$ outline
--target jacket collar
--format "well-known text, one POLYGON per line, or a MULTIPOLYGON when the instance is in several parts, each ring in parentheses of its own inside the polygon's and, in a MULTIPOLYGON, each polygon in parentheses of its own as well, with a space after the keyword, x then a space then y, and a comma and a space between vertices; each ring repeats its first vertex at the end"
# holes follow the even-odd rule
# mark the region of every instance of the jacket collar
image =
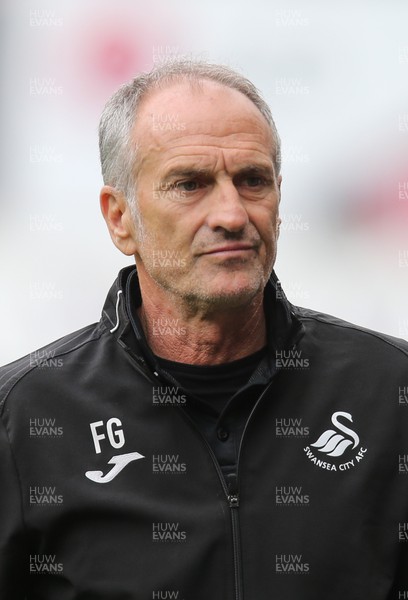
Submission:
MULTIPOLYGON (((142 301, 140 289, 135 264, 122 269, 109 292, 102 313, 101 322, 117 340, 119 344, 129 352, 140 366, 153 372, 158 371, 158 367, 155 358, 148 345, 137 314, 137 309, 142 301)), ((286 298, 275 272, 273 272, 266 286, 264 294, 264 306, 267 326, 268 344, 268 356, 273 363, 278 350, 293 348, 303 335, 304 327, 296 314, 296 308, 286 298)))

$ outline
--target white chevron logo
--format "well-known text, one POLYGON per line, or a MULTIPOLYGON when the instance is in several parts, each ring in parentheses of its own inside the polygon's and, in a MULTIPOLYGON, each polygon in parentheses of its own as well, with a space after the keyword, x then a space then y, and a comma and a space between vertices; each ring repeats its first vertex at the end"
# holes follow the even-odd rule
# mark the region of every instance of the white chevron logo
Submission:
POLYGON ((85 476, 89 479, 97 483, 107 483, 113 480, 130 462, 144 458, 144 456, 137 452, 136 452, 113 456, 108 462, 108 464, 114 464, 113 468, 104 475, 102 471, 98 470, 92 471, 86 471, 85 476))

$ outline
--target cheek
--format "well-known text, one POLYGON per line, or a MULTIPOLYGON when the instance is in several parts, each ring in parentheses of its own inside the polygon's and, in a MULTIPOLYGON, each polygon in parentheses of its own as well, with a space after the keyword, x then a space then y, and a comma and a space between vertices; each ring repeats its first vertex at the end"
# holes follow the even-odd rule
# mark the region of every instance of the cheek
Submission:
POLYGON ((191 247, 194 236, 194 229, 193 227, 194 219, 191 215, 181 214, 181 210, 166 210, 162 207, 154 207, 149 206, 149 209, 143 212, 143 221, 144 237, 141 241, 141 255, 157 250, 169 252, 175 251, 185 256, 191 247))
POLYGON ((148 239, 152 240, 162 238, 165 234, 165 232, 169 232, 170 227, 170 223, 168 223, 162 209, 160 199, 157 199, 151 194, 146 193, 142 194, 140 192, 138 206, 140 217, 146 240, 148 239))
POLYGON ((258 205, 247 211, 250 221, 257 230, 259 234, 266 244, 270 243, 275 239, 278 226, 278 214, 275 205, 272 210, 271 206, 264 206, 258 205))

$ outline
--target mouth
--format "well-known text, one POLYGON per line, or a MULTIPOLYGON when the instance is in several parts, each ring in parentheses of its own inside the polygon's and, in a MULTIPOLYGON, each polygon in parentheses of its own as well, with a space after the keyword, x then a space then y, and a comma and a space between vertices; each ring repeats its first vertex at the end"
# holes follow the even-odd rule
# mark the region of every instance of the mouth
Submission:
POLYGON ((246 243, 230 243, 225 245, 213 248, 202 253, 202 255, 225 255, 229 254, 234 255, 241 253, 246 253, 257 250, 253 244, 246 243))

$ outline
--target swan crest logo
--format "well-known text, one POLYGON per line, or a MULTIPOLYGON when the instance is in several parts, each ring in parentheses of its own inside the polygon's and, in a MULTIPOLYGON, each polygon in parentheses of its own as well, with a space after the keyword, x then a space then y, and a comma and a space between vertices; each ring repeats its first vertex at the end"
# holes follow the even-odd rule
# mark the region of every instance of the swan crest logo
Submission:
POLYGON ((329 456, 338 457, 343 455, 347 448, 353 444, 354 449, 359 443, 359 436, 354 431, 343 425, 338 420, 339 417, 343 417, 352 422, 352 417, 349 413, 343 412, 337 412, 332 415, 332 424, 343 433, 339 433, 332 429, 329 429, 322 434, 316 442, 310 445, 329 456), (352 441, 344 436, 344 433, 353 439, 352 441))
POLYGON ((332 423, 336 429, 329 429, 322 433, 317 440, 304 448, 307 457, 317 466, 324 469, 338 471, 336 470, 344 471, 355 467, 365 456, 367 449, 359 447, 360 439, 356 432, 344 424, 344 419, 346 419, 353 424, 352 415, 346 412, 339 411, 334 413, 331 418, 332 423), (320 458, 313 453, 318 452, 324 455, 324 458, 328 457, 339 458, 343 456, 345 451, 357 450, 354 457, 345 462, 339 464, 320 458), (340 417, 343 421, 339 421, 340 417))

